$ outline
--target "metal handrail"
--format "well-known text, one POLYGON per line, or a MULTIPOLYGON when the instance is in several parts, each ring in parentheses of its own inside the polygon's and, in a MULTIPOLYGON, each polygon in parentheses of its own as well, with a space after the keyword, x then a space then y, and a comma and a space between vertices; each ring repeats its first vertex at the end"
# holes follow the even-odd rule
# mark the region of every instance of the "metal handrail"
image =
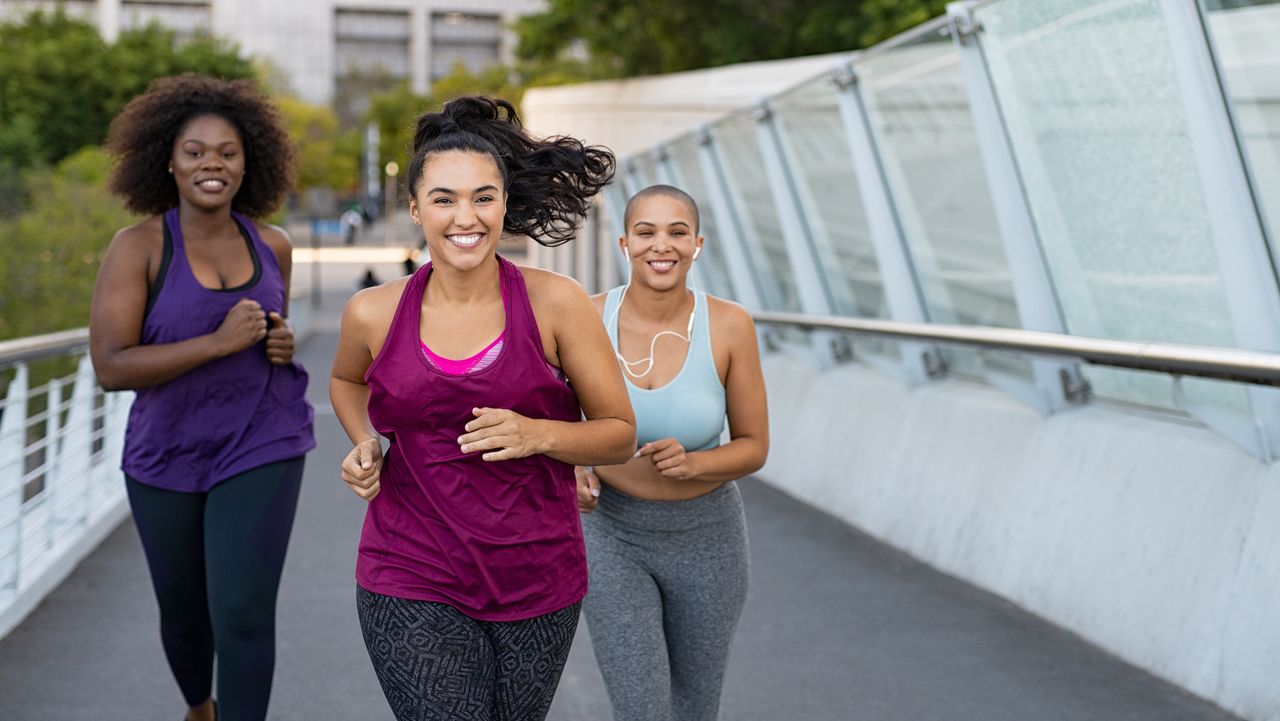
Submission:
MULTIPOLYGON (((0 369, 17 364, 55 356, 71 354, 86 349, 89 342, 89 328, 83 327, 42 335, 0 341, 0 369)), ((293 302, 305 297, 305 293, 294 288, 289 298, 293 302)))
POLYGON ((892 321, 809 315, 796 313, 761 311, 752 314, 757 323, 841 331, 931 343, 940 343, 1072 359, 1093 364, 1271 386, 1280 386, 1280 354, 1231 348, 1183 345, 1103 339, 1007 328, 910 323, 892 321))
POLYGON ((53 356, 65 355, 84 349, 89 343, 89 331, 87 327, 43 335, 0 341, 0 368, 53 356))

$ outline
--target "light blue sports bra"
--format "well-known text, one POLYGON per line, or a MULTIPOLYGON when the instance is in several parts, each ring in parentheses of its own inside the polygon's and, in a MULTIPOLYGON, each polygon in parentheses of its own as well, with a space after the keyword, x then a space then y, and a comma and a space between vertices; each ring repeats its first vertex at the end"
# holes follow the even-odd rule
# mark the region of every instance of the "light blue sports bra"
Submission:
MULTIPOLYGON (((694 289, 695 303, 694 322, 687 354, 683 365, 675 377, 663 386, 651 390, 638 387, 627 377, 627 388, 636 419, 638 446, 672 436, 688 451, 705 450, 718 446, 726 418, 725 390, 717 373, 711 344, 708 305, 705 293, 694 289)), ((606 297, 603 317, 608 320, 607 330, 616 352, 618 345, 617 311, 624 287, 611 289, 606 297)))

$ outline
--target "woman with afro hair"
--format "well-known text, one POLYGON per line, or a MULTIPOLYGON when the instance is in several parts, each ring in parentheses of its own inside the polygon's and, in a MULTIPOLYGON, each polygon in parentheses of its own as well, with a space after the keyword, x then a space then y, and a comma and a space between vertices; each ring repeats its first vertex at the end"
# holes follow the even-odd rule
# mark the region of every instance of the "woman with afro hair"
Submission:
POLYGON ((255 221, 278 208, 294 179, 294 151, 277 111, 250 82, 220 80, 190 74, 158 80, 126 106, 110 126, 107 148, 118 161, 109 184, 131 211, 150 217, 115 234, 98 275, 91 308, 91 355, 100 382, 106 390, 136 390, 127 428, 122 462, 131 509, 143 545, 159 606, 162 646, 193 721, 249 721, 266 717, 274 666, 276 597, 300 486, 304 454, 314 446, 311 408, 305 399, 307 373, 293 360, 294 336, 287 319, 291 262, 290 240, 282 229, 255 221), (216 706, 212 698, 215 657, 218 683, 216 706))

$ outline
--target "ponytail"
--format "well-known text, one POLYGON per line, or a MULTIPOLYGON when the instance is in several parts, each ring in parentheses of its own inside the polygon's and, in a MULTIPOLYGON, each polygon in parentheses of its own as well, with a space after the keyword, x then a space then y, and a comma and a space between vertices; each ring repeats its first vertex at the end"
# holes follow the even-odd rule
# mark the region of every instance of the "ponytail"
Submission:
POLYGON ((544 246, 557 246, 572 239, 578 220, 585 215, 594 196, 612 180, 615 167, 614 155, 608 150, 597 146, 585 146, 574 138, 559 136, 541 140, 533 138, 524 130, 513 106, 505 100, 470 95, 450 101, 440 112, 426 113, 417 118, 413 143, 413 156, 408 169, 410 194, 415 197, 427 159, 432 154, 450 151, 476 152, 491 156, 501 174, 507 196, 504 230, 509 233, 528 236, 544 246))

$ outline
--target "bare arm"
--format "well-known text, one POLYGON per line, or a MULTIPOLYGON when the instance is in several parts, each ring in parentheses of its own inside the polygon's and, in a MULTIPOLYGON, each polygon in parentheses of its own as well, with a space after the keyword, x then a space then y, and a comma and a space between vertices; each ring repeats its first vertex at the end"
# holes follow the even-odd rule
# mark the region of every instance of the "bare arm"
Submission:
POLYGON ((369 389, 364 378, 373 358, 369 338, 374 322, 374 305, 368 291, 362 291, 349 300, 342 315, 338 345, 331 370, 329 387, 330 399, 339 421, 353 443, 357 444, 378 437, 369 419, 368 412, 369 389))
POLYGON ((500 460, 540 453, 569 464, 583 465, 623 463, 632 456, 635 449, 635 421, 621 373, 615 360, 609 339, 590 300, 580 286, 569 278, 542 271, 528 271, 525 276, 539 327, 549 330, 554 338, 554 354, 576 393, 585 420, 574 422, 524 418, 500 409, 477 409, 477 418, 466 426, 467 433, 459 439, 464 452, 486 451, 485 460, 500 460))
POLYGON ((664 439, 651 443, 640 449, 641 455, 651 455, 655 466, 664 476, 685 480, 713 483, 721 483, 748 475, 762 468, 767 456, 769 441, 767 401, 754 322, 748 313, 738 305, 715 299, 709 299, 714 305, 714 336, 729 346, 729 361, 725 382, 727 414, 731 441, 710 450, 686 452, 674 439, 664 439))
POLYGON ((380 472, 382 465, 382 445, 368 415, 369 389, 365 381, 365 374, 385 339, 391 316, 386 307, 390 298, 392 312, 399 296, 395 289, 383 286, 358 293, 348 301, 342 316, 338 346, 331 371, 329 386, 330 400, 339 421, 355 446, 342 463, 342 477, 352 490, 366 500, 372 500, 380 492, 380 472))
POLYGON ((260 226, 260 235, 264 241, 273 251, 282 277, 284 292, 283 304, 280 315, 287 317, 291 293, 292 247, 290 236, 284 228, 273 225, 260 226))
POLYGON ((288 319, 288 311, 291 289, 292 247, 288 234, 284 229, 277 226, 268 225, 260 227, 260 236, 272 250, 281 274, 283 289, 282 307, 279 312, 269 311, 267 315, 269 326, 266 338, 265 350, 268 360, 274 364, 283 365, 291 362, 296 349, 296 343, 293 328, 288 319))
POLYGON ((233 307, 216 331, 174 343, 141 345, 141 334, 148 292, 148 273, 147 228, 145 223, 120 231, 112 240, 96 280, 91 306, 90 329, 90 353, 100 384, 107 390, 142 389, 165 383, 211 361, 243 350, 266 336, 266 318, 256 301, 245 299, 233 307))

